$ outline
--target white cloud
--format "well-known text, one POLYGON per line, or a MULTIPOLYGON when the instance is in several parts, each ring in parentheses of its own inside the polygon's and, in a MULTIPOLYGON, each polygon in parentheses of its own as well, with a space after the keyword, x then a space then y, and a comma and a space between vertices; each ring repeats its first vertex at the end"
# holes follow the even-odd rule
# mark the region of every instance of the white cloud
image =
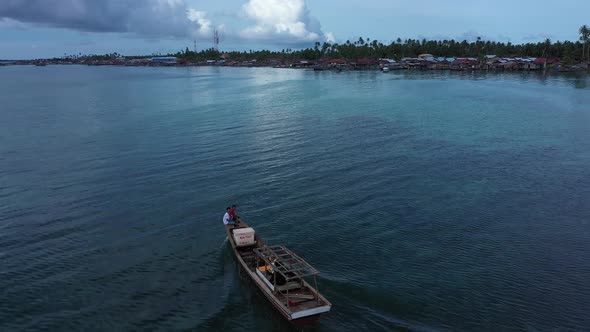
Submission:
POLYGON ((336 40, 336 39, 333 33, 331 32, 327 32, 325 35, 326 42, 330 43, 334 43, 336 40))
POLYGON ((0 23, 14 25, 16 21, 21 24, 62 28, 80 31, 93 32, 104 32, 127 33, 145 36, 162 37, 183 37, 209 33, 212 24, 206 17, 205 13, 190 7, 185 0, 145 0, 141 1, 131 0, 54 0, 50 1, 40 0, 0 0, 0 23))
POLYGON ((242 6, 242 13, 245 18, 254 23, 240 32, 241 37, 247 39, 274 39, 285 42, 304 42, 315 41, 319 39, 323 36, 319 22, 311 16, 308 8, 304 0, 248 0, 248 2, 242 6))
POLYGON ((0 17, 0 28, 18 29, 23 30, 27 29, 28 25, 26 24, 10 18, 4 18, 0 17))
POLYGON ((208 36, 213 33, 212 26, 212 22, 207 17, 207 13, 202 11, 197 10, 190 7, 187 12, 187 16, 190 21, 197 23, 197 27, 196 34, 203 36, 208 36))
POLYGON ((194 7, 195 0, 51 0, 0 0, 0 27, 15 28, 43 27, 60 28, 82 32, 122 34, 131 37, 144 37, 150 40, 162 40, 171 38, 212 39, 214 29, 219 30, 223 39, 230 40, 252 41, 272 44, 309 45, 316 41, 335 42, 334 33, 323 34, 319 21, 312 16, 305 0, 241 0, 243 6, 231 8, 231 14, 215 12, 210 13, 194 7))

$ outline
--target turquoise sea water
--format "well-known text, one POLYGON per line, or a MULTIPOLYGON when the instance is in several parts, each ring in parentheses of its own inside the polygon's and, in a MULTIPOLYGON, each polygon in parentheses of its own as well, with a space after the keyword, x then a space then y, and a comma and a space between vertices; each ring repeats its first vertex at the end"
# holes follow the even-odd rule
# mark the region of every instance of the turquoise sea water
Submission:
POLYGON ((151 68, 51 66, 44 67, 0 67, 0 330, 137 330, 276 331, 290 328, 237 269, 220 223, 226 205, 237 203, 239 212, 270 244, 285 244, 321 271, 320 290, 333 304, 333 310, 313 329, 319 331, 389 331, 393 330, 456 331, 577 331, 590 329, 590 80, 587 76, 545 76, 537 73, 363 72, 338 73, 266 68, 151 68))

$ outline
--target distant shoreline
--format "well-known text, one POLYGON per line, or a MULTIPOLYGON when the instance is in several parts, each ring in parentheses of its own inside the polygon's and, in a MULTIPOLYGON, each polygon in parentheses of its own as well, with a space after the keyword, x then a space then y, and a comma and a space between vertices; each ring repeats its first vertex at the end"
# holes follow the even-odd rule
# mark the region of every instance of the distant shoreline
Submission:
POLYGON ((432 71, 471 72, 475 71, 480 72, 523 72, 568 73, 590 73, 590 67, 577 65, 567 66, 553 66, 544 68, 539 67, 525 68, 517 65, 509 68, 501 68, 472 64, 460 65, 456 66, 427 63, 398 63, 394 65, 370 65, 359 67, 350 64, 333 66, 328 65, 320 66, 316 64, 304 66, 298 65, 279 65, 266 63, 246 64, 238 64, 194 63, 187 64, 185 63, 157 63, 135 64, 111 63, 93 63, 89 64, 85 63, 61 62, 48 61, 43 63, 36 61, 16 61, 14 62, 0 63, 0 67, 7 66, 25 66, 70 65, 89 66, 93 67, 97 66, 120 67, 175 67, 179 68, 188 67, 227 67, 250 68, 304 69, 318 71, 340 72, 347 71, 432 71))

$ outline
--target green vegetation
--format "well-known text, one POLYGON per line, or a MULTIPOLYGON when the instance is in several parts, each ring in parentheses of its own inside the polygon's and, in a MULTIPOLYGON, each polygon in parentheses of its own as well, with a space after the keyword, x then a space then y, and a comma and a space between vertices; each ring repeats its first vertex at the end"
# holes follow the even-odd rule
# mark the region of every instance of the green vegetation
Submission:
MULTIPOLYGON (((316 42, 313 47, 300 50, 284 49, 280 51, 272 51, 266 50, 243 52, 225 52, 231 60, 265 60, 269 58, 279 58, 289 60, 297 60, 301 59, 312 60, 323 58, 342 58, 346 59, 369 58, 393 58, 398 60, 404 57, 415 57, 424 53, 447 57, 471 57, 480 58, 484 55, 491 54, 502 56, 523 57, 546 57, 569 58, 573 61, 579 61, 590 58, 590 29, 585 25, 580 28, 581 40, 576 42, 566 41, 553 42, 548 39, 542 42, 535 43, 517 44, 488 41, 482 41, 479 37, 475 42, 448 40, 420 40, 410 39, 404 40, 398 39, 388 44, 369 38, 360 38, 356 41, 347 41, 343 44, 333 43, 323 43, 316 42)), ((197 61, 211 59, 218 59, 222 53, 213 49, 204 50, 196 53, 187 49, 183 52, 171 55, 190 61, 197 61)))
MULTIPOLYGON (((285 49, 278 51, 263 50, 221 52, 212 48, 196 52, 190 51, 188 47, 183 51, 167 56, 174 56, 187 61, 217 60, 224 54, 228 55, 230 60, 234 61, 259 60, 263 61, 272 58, 290 60, 316 60, 322 58, 356 59, 363 58, 392 58, 398 60, 405 57, 415 57, 423 53, 446 57, 472 57, 481 59, 488 54, 511 57, 535 57, 560 58, 565 64, 571 64, 585 60, 590 61, 590 28, 586 25, 582 25, 579 29, 580 38, 577 42, 565 41, 552 42, 549 38, 542 42, 534 43, 517 44, 488 41, 483 41, 479 36, 475 42, 448 40, 423 40, 409 39, 403 40, 399 38, 388 45, 374 39, 361 37, 355 41, 347 41, 341 44, 315 42, 313 47, 299 50, 285 49)), ((72 59, 84 59, 92 61, 111 60, 123 56, 117 53, 101 55, 71 55, 66 57, 72 59)), ((132 58, 148 58, 152 56, 132 56, 132 58)))
POLYGON ((583 44, 582 49, 582 58, 590 61, 590 49, 588 49, 588 44, 590 40, 590 28, 586 25, 582 25, 579 29, 580 36, 580 40, 583 44), (583 56, 586 55, 586 57, 583 56))

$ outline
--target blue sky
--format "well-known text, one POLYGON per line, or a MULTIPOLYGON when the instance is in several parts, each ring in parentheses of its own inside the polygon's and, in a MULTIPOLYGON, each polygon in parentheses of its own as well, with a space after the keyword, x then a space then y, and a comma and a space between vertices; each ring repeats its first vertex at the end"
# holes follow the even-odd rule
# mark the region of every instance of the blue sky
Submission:
POLYGON ((474 40, 479 35, 482 39, 516 43, 541 41, 548 37, 554 40, 577 40, 579 26, 590 23, 590 0, 563 0, 556 2, 541 0, 510 0, 482 1, 450 0, 446 1, 356 0, 218 0, 214 1, 184 0, 0 0, 0 59, 53 57, 68 54, 117 52, 123 54, 145 54, 174 52, 192 46, 195 38, 199 49, 211 47, 215 28, 221 32, 221 49, 232 50, 298 48, 312 46, 314 42, 355 40, 361 36, 388 42, 397 38, 474 40))

